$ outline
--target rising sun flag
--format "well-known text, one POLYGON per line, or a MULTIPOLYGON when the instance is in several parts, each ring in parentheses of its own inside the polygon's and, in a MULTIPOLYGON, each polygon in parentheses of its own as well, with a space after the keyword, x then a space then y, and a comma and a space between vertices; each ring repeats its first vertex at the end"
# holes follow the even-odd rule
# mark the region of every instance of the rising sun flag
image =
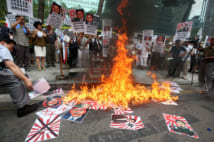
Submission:
MULTIPOLYGON (((73 86, 71 91, 63 98, 66 103, 70 102, 74 100, 78 102, 82 102, 88 100, 96 101, 98 104, 103 105, 110 106, 108 107, 117 106, 126 108, 130 105, 137 105, 141 104, 148 103, 155 100, 156 101, 176 100, 179 98, 176 96, 171 96, 170 91, 170 84, 166 82, 159 83, 155 80, 151 87, 147 87, 142 85, 132 83, 134 80, 132 76, 132 66, 133 58, 129 58, 127 55, 128 51, 125 47, 126 41, 127 43, 128 38, 126 34, 126 20, 123 15, 123 9, 127 6, 128 0, 122 0, 120 4, 117 9, 117 10, 122 17, 123 26, 120 30, 116 44, 117 50, 117 54, 114 58, 114 64, 110 76, 107 78, 103 76, 102 79, 102 84, 93 87, 89 89, 87 84, 82 85, 80 90, 75 89, 75 85, 73 86)), ((149 74, 155 79, 155 75, 150 73, 149 74)))

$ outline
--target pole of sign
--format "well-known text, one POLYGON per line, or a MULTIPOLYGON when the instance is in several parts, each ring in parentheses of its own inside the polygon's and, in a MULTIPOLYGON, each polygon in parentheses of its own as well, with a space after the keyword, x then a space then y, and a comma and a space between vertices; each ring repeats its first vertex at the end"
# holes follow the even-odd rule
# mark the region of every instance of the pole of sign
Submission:
POLYGON ((55 79, 60 79, 58 80, 63 79, 64 79, 63 71, 62 64, 63 57, 62 56, 62 46, 59 46, 60 54, 60 75, 55 77, 57 78, 55 79))

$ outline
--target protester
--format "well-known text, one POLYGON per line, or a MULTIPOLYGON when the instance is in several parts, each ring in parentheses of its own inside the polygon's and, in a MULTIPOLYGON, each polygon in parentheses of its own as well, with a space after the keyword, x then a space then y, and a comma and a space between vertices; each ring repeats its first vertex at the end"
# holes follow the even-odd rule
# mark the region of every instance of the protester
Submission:
POLYGON ((164 58, 163 65, 163 69, 166 70, 168 69, 169 63, 168 59, 170 55, 170 51, 172 47, 172 42, 170 42, 167 44, 166 45, 164 48, 164 58))
POLYGON ((193 47, 193 53, 191 55, 191 59, 189 72, 192 72, 193 69, 196 64, 197 58, 196 60, 197 56, 197 43, 195 40, 193 43, 192 41, 193 47))
POLYGON ((26 27, 25 22, 25 18, 22 16, 18 16, 17 14, 16 18, 16 22, 12 24, 11 28, 12 28, 13 33, 13 37, 17 44, 15 47, 16 56, 15 58, 15 62, 20 68, 24 67, 26 71, 30 71, 30 58, 29 43, 29 39, 28 37, 30 33, 29 29, 26 27))
POLYGON ((9 89, 12 100, 16 107, 17 111, 17 116, 20 117, 24 116, 34 111, 38 108, 38 104, 28 105, 26 104, 30 103, 30 99, 28 95, 27 90, 22 82, 22 80, 29 89, 33 89, 33 86, 31 81, 25 76, 17 65, 16 66, 10 53, 11 52, 12 52, 14 48, 15 42, 12 40, 11 39, 0 36, 0 83, 0 87, 3 88, 7 88, 9 89))
POLYGON ((203 52, 203 61, 202 59, 200 64, 199 71, 199 83, 202 88, 206 90, 201 91, 201 93, 203 93, 208 92, 212 87, 213 83, 213 79, 212 75, 213 77, 214 65, 214 38, 211 38, 210 46, 206 48, 202 49, 199 50, 202 52, 203 52))
POLYGON ((55 63, 56 59, 55 56, 55 52, 57 45, 57 37, 55 32, 54 32, 52 27, 50 26, 52 25, 47 25, 47 29, 44 31, 47 36, 46 43, 46 66, 47 68, 51 66, 50 65, 53 67, 55 67, 55 63))
POLYGON ((86 66, 87 56, 90 56, 88 55, 87 54, 87 49, 86 47, 89 42, 86 37, 85 38, 83 33, 80 33, 77 39, 78 47, 78 65, 76 66, 80 67, 84 67, 86 66))
POLYGON ((46 53, 46 40, 47 36, 42 30, 42 23, 38 21, 36 22, 34 22, 34 26, 36 29, 33 33, 32 35, 34 47, 34 49, 37 65, 39 71, 41 71, 41 69, 45 70, 46 69, 44 65, 45 61, 46 53), (41 61, 41 66, 40 63, 40 59, 41 61))
POLYGON ((186 50, 185 48, 181 46, 181 40, 176 40, 175 44, 170 51, 170 56, 172 59, 170 60, 170 64, 168 72, 168 76, 175 77, 179 77, 180 71, 179 73, 180 68, 179 68, 181 64, 181 60, 184 55, 186 54, 186 50))
POLYGON ((70 40, 69 48, 70 58, 70 63, 69 64, 70 68, 72 68, 76 67, 77 63, 78 48, 77 41, 77 37, 75 36, 74 38, 70 40))
POLYGON ((186 80, 187 80, 187 76, 188 70, 190 66, 191 56, 193 53, 193 48, 194 50, 193 45, 193 41, 188 41, 190 42, 187 41, 185 42, 184 43, 184 47, 186 50, 186 54, 183 56, 182 61, 183 65, 182 63, 182 78, 186 80))
POLYGON ((142 56, 143 48, 143 43, 141 38, 140 40, 136 45, 137 55, 137 59, 136 64, 141 71, 143 68, 143 60, 142 56))

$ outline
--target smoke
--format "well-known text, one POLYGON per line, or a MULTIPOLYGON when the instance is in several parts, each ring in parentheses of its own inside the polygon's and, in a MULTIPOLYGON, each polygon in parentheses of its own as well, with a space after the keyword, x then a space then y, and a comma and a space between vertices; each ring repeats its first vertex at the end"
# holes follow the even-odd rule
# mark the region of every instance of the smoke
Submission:
MULTIPOLYGON (((141 30, 148 27, 153 23, 154 19, 154 14, 155 8, 153 4, 153 0, 128 0, 128 5, 123 10, 124 16, 126 19, 127 23, 127 27, 128 33, 134 32, 140 29, 141 30)), ((122 19, 118 12, 117 13, 117 8, 120 2, 120 0, 114 1, 116 0, 107 0, 106 2, 106 6, 105 8, 103 17, 106 18, 112 18, 113 22, 113 26, 118 28, 122 26, 122 19)))

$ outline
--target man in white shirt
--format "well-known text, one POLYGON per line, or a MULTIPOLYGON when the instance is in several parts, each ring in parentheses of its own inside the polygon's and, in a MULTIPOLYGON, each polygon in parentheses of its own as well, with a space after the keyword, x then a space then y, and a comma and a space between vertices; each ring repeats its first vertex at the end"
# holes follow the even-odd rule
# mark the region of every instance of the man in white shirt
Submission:
POLYGON ((142 39, 139 40, 141 41, 136 44, 137 55, 137 58, 136 65, 139 66, 139 69, 143 69, 143 57, 142 59, 143 55, 142 57, 143 48, 143 44, 142 39))
POLYGON ((14 62, 12 56, 10 52, 12 52, 16 43, 12 40, 11 39, 0 36, 0 83, 0 87, 9 89, 12 100, 15 105, 17 109, 17 116, 20 117, 24 116, 34 111, 38 108, 38 104, 30 105, 26 105, 31 102, 26 88, 27 87, 30 89, 33 89, 33 86, 31 80, 30 80, 24 75, 20 69, 14 62), (25 83, 26 87, 25 87, 22 81, 25 83))

